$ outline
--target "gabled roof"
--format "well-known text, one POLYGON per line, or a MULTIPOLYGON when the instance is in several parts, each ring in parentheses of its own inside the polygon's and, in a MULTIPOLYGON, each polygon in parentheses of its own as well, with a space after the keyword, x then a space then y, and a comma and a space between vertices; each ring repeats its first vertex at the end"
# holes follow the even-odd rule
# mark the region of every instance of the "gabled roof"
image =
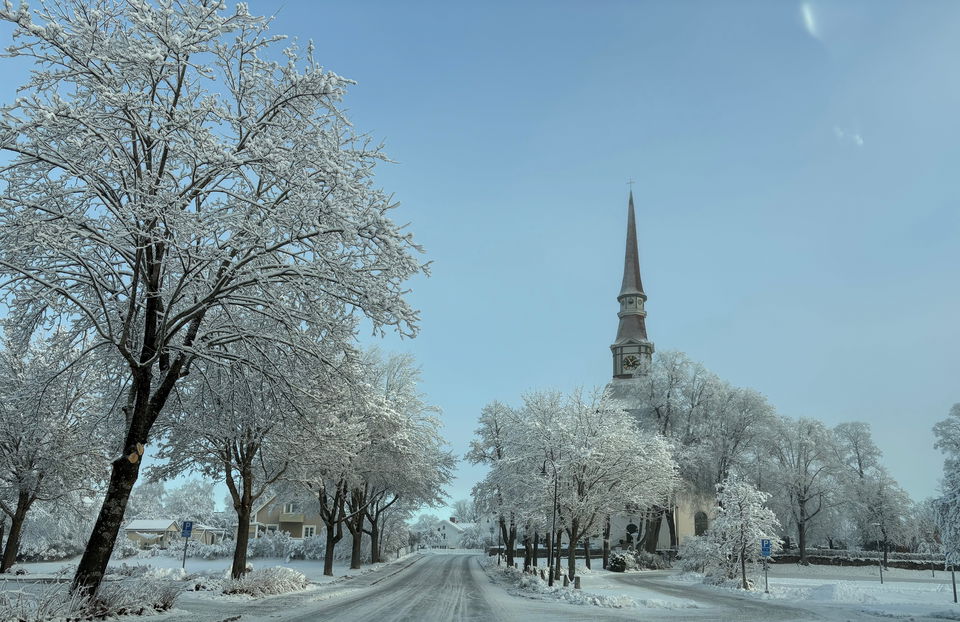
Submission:
POLYGON ((443 524, 451 526, 459 532, 463 531, 465 527, 462 524, 453 522, 447 519, 442 519, 436 524, 439 525, 443 524))
POLYGON ((171 526, 176 530, 180 530, 177 521, 170 519, 133 519, 124 528, 129 531, 135 531, 139 532, 150 531, 167 531, 171 526))

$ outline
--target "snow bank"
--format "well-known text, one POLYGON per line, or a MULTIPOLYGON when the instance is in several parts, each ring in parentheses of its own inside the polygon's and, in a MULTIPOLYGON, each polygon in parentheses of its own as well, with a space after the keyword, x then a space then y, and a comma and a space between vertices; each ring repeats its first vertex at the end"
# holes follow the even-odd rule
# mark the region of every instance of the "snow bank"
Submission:
POLYGON ((604 594, 574 589, 572 585, 568 587, 562 587, 562 579, 552 586, 535 574, 527 574, 516 568, 506 567, 500 568, 492 565, 480 563, 494 581, 506 587, 510 592, 523 597, 562 602, 578 605, 585 605, 609 608, 639 608, 674 609, 697 608, 697 603, 675 599, 646 598, 636 599, 619 593, 604 594))

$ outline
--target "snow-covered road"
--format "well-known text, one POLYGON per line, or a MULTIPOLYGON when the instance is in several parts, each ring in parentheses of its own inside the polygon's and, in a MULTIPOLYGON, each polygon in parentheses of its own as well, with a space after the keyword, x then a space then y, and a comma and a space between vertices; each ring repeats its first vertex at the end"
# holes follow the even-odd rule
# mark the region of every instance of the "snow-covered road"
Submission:
MULTIPOLYGON (((638 606, 619 609, 566 603, 537 597, 525 597, 515 590, 504 588, 503 580, 496 584, 480 565, 480 556, 473 554, 428 554, 415 556, 385 566, 376 571, 330 584, 316 585, 308 591, 250 601, 210 598, 209 594, 185 594, 177 603, 178 612, 167 615, 170 621, 211 622, 237 620, 244 622, 312 622, 320 620, 394 622, 502 622, 536 620, 563 621, 615 620, 724 621, 752 620, 757 621, 877 621, 878 611, 866 611, 863 604, 764 599, 762 595, 742 596, 736 593, 670 579, 671 572, 605 573, 593 575, 592 581, 605 593, 613 589, 637 599, 638 606), (638 594, 647 599, 694 601, 696 608, 673 608, 643 603, 638 594)), ((910 619, 927 619, 920 615, 904 615, 910 619)))

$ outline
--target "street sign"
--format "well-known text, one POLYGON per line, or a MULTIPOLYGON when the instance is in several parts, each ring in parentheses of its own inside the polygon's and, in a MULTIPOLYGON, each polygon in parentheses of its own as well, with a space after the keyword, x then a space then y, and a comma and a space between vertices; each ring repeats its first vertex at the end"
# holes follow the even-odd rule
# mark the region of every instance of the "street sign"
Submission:
POLYGON ((181 534, 183 538, 190 538, 192 533, 193 521, 184 521, 182 524, 182 532, 181 534))
POLYGON ((763 557, 771 557, 771 539, 761 539, 761 553, 763 557))

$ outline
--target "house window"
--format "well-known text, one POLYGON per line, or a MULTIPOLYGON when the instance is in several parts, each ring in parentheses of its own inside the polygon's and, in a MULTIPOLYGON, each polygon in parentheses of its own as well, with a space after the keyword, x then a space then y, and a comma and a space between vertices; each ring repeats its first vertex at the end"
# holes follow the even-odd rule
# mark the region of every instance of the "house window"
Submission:
POLYGON ((311 525, 305 525, 303 528, 303 538, 315 537, 315 526, 311 525))
POLYGON ((265 531, 271 533, 277 533, 279 528, 279 524, 269 524, 265 526, 265 531))
POLYGON ((295 513, 296 511, 296 507, 295 503, 286 503, 283 507, 283 512, 286 513, 295 513))

